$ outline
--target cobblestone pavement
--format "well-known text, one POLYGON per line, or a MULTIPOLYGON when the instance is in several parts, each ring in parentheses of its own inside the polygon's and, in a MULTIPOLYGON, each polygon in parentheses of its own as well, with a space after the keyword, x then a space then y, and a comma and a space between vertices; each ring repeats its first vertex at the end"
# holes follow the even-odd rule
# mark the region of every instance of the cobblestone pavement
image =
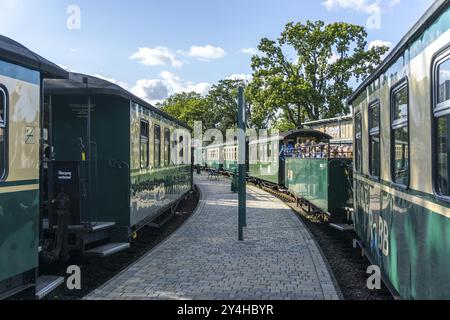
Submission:
POLYGON ((195 177, 195 182, 201 190, 201 200, 195 213, 176 233, 133 265, 103 286, 91 293, 86 299, 115 300, 150 299, 238 300, 242 299, 259 300, 338 300, 339 296, 329 271, 316 244, 305 227, 292 210, 272 195, 253 187, 248 187, 248 226, 245 231, 245 242, 241 243, 237 242, 237 212, 238 208, 237 195, 230 192, 230 180, 223 178, 219 181, 208 181, 205 175, 195 177))

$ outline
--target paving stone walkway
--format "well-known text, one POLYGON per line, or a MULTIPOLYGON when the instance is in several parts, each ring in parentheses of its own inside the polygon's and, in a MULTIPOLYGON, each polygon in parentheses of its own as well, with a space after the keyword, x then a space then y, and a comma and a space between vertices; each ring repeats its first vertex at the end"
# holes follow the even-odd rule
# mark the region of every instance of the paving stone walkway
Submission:
POLYGON ((248 187, 248 226, 245 231, 245 242, 241 243, 237 241, 237 214, 238 206, 237 195, 230 192, 230 180, 223 178, 219 181, 208 181, 205 175, 195 177, 195 182, 201 191, 201 200, 195 213, 176 233, 122 273, 89 295, 87 299, 99 300, 160 299, 229 300, 337 300, 340 296, 321 254, 316 244, 303 224, 289 207, 272 195, 253 187, 248 187))

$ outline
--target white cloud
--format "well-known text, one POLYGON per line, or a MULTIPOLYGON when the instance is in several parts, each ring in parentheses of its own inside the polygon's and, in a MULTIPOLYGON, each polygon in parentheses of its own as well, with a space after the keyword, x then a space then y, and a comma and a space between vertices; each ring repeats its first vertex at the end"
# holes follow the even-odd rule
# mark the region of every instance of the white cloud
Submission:
POLYGON ((242 51, 240 52, 251 55, 254 55, 258 54, 258 50, 254 48, 244 48, 240 50, 242 51))
POLYGON ((354 9, 354 10, 366 12, 367 8, 367 1, 365 0, 327 0, 321 3, 324 6, 330 11, 337 8, 348 9, 354 9))
POLYGON ((205 45, 207 46, 191 46, 191 47, 188 53, 187 51, 187 56, 197 59, 205 61, 207 61, 215 59, 219 59, 223 58, 227 54, 225 50, 219 47, 215 47, 210 45, 205 45))
POLYGON ((388 41, 379 40, 375 40, 371 42, 370 42, 368 46, 369 50, 370 49, 377 46, 386 46, 390 48, 390 50, 393 46, 393 43, 388 41))
POLYGON ((225 79, 232 80, 243 80, 247 82, 253 81, 251 80, 253 79, 252 75, 244 74, 233 74, 229 76, 225 79))
POLYGON ((159 76, 168 88, 171 94, 173 93, 188 92, 192 92, 190 91, 196 92, 202 95, 206 95, 209 91, 211 87, 211 84, 204 82, 199 83, 195 83, 191 81, 185 81, 178 76, 174 74, 167 71, 162 71, 159 76))
POLYGON ((401 0, 342 0, 326 0, 321 4, 326 7, 329 12, 335 9, 349 9, 370 14, 377 11, 381 11, 381 6, 387 3, 388 7, 391 7, 400 3, 401 0))
POLYGON ((393 49, 394 45, 392 42, 380 40, 374 40, 369 43, 368 48, 370 49, 374 47, 385 46, 389 48, 389 50, 384 54, 382 58, 384 59, 389 53, 389 52, 393 49))
POLYGON ((177 59, 175 55, 169 48, 160 46, 159 47, 151 48, 146 47, 144 48, 139 48, 138 52, 134 53, 130 58, 132 60, 139 60, 143 64, 147 66, 164 66, 169 65, 173 67, 178 68, 182 67, 183 63, 177 59))
POLYGON ((190 81, 186 81, 171 72, 162 71, 157 79, 146 79, 138 80, 133 88, 131 88, 131 92, 137 96, 153 104, 160 102, 166 99, 171 95, 175 93, 188 92, 196 92, 202 95, 206 95, 209 91, 211 87, 211 84, 205 82, 197 83, 190 81))
POLYGON ((163 100, 169 98, 169 91, 167 87, 162 80, 158 79, 143 79, 137 81, 135 86, 131 90, 132 93, 141 98, 151 103, 155 103, 163 100))

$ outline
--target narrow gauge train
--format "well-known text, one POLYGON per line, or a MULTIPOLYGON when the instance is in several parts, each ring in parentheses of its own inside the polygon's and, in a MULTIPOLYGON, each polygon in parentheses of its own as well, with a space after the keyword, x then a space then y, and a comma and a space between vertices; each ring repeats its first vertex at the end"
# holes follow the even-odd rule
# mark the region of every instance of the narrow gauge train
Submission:
POLYGON ((236 142, 229 142, 225 143, 213 143, 202 149, 203 150, 202 154, 204 161, 205 167, 216 170, 221 171, 228 173, 232 173, 236 171, 238 167, 237 165, 238 149, 236 142))
POLYGON ((40 166, 41 108, 43 97, 43 81, 44 77, 64 78, 68 76, 64 70, 34 53, 18 43, 4 36, 0 36, 0 299, 35 284, 38 265, 39 245, 40 189, 42 182, 39 170, 40 166))
POLYGON ((64 281, 59 277, 39 277, 39 262, 65 261, 72 254, 101 257, 126 249, 138 229, 147 224, 161 224, 173 213, 180 200, 193 188, 190 141, 187 126, 112 83, 93 77, 77 74, 70 74, 9 39, 0 36, 0 146, 1 150, 0 215, 0 299, 27 289, 39 298, 64 281))
MULTIPOLYGON (((48 187, 43 198, 44 204, 48 204, 62 192, 70 197, 70 218, 66 222, 68 243, 65 251, 76 251, 90 255, 103 256, 128 247, 128 240, 139 228, 150 223, 162 224, 169 218, 184 195, 192 189, 192 173, 189 131, 186 125, 164 113, 120 87, 107 81, 82 74, 70 73, 68 79, 45 81, 44 130, 48 133, 44 143, 46 149, 44 161, 48 187), (102 242, 106 242, 105 246, 98 246, 102 242)), ((48 205, 47 214, 44 218, 44 239, 50 239, 50 244, 54 247, 54 229, 59 229, 63 221, 59 218, 56 206, 48 205)))
POLYGON ((384 278, 394 292, 404 299, 450 299, 450 102, 450 1, 436 1, 378 68, 356 91, 349 101, 354 111, 355 140, 354 171, 355 207, 354 224, 361 241, 361 245, 372 262, 380 267, 384 278))
MULTIPOLYGON (((352 198, 351 167, 351 152, 343 151, 351 149, 351 144, 336 141, 331 143, 332 137, 322 132, 309 129, 301 129, 288 132, 265 138, 255 139, 248 139, 246 159, 248 180, 256 183, 287 190, 301 202, 307 205, 312 209, 329 215, 338 222, 347 221, 345 209, 349 205, 352 198)), ((237 148, 236 143, 227 143, 225 144, 212 144, 203 149, 203 155, 207 157, 204 162, 206 167, 232 174, 237 166, 237 148)))

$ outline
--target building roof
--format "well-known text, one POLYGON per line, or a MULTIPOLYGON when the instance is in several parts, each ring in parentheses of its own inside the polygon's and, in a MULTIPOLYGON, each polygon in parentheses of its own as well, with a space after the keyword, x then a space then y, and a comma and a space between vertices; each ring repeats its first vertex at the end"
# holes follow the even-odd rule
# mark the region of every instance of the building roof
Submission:
POLYGON ((60 95, 108 95, 121 97, 127 100, 131 100, 169 120, 174 122, 183 127, 188 128, 187 124, 163 112, 144 100, 134 95, 120 86, 103 79, 92 76, 79 73, 69 73, 69 77, 66 79, 45 79, 45 94, 60 95))
POLYGON ((312 126, 325 124, 338 122, 347 121, 351 121, 352 119, 352 115, 347 115, 349 116, 343 116, 339 117, 331 118, 320 120, 307 122, 302 125, 306 126, 312 126))
POLYGON ((0 35, 0 59, 31 69, 36 70, 42 72, 44 77, 66 78, 68 74, 65 70, 35 53, 19 43, 11 39, 4 36, 0 35))

